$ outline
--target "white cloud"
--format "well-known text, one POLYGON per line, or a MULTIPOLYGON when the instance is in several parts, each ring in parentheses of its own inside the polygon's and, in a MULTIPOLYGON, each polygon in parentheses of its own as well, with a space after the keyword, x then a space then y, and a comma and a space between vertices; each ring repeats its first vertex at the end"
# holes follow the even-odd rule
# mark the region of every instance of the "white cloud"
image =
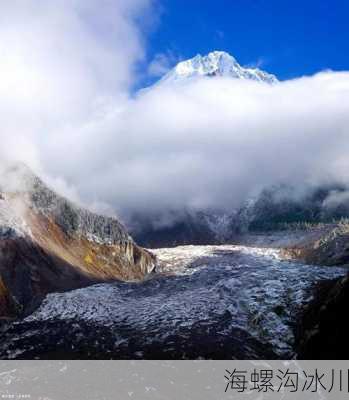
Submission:
POLYGON ((60 139, 65 127, 78 125, 111 101, 118 103, 124 101, 128 94, 128 89, 134 78, 134 64, 144 58, 144 41, 140 30, 135 21, 135 17, 140 17, 150 5, 149 0, 87 0, 59 1, 29 0, 25 2, 16 0, 1 2, 0 27, 0 93, 1 153, 13 158, 19 150, 19 158, 31 163, 49 148, 60 139))
MULTIPOLYGON (((105 114, 91 120, 74 132, 80 147, 74 158, 65 161, 65 171, 61 164, 61 158, 55 161, 56 171, 68 175, 84 199, 101 200, 112 205, 124 216, 129 212, 156 213, 186 208, 233 207, 263 186, 285 182, 297 185, 315 185, 334 181, 349 184, 348 154, 349 148, 348 134, 349 118, 348 112, 349 94, 347 87, 349 73, 322 73, 312 77, 299 79, 272 86, 252 82, 224 79, 208 79, 177 86, 158 86, 130 101, 120 110, 111 110, 105 114)), ((63 134, 62 145, 57 154, 74 145, 66 141, 74 134, 68 131, 63 134)), ((51 164, 56 158, 49 152, 51 164)))
POLYGON ((252 82, 216 78, 196 81, 172 87, 159 85, 132 99, 128 94, 129 87, 134 83, 134 66, 144 55, 144 37, 135 21, 150 3, 144 1, 82 1, 51 3, 29 1, 25 10, 22 2, 8 2, 0 18, 0 90, 1 158, 20 159, 35 167, 59 190, 93 207, 106 211, 115 210, 124 217, 136 211, 143 213, 160 213, 187 208, 231 208, 263 186, 285 182, 297 185, 314 185, 335 181, 349 185, 349 108, 349 73, 327 72, 270 86, 252 82))
POLYGON ((179 62, 179 57, 176 57, 173 52, 169 51, 165 53, 157 53, 149 64, 148 69, 148 74, 151 76, 156 77, 160 77, 166 74, 175 64, 179 62))
POLYGON ((323 206, 329 208, 336 207, 342 204, 346 204, 349 205, 349 191, 337 191, 333 190, 325 200, 323 206))

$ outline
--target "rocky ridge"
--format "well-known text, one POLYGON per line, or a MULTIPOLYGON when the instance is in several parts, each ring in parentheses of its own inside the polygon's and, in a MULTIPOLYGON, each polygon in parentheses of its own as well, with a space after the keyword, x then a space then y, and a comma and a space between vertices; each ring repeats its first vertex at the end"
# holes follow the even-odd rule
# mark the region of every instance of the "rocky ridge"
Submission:
POLYGON ((2 171, 0 182, 0 317, 23 314, 37 306, 47 293, 74 289, 96 283, 117 280, 128 280, 141 279, 154 270, 156 261, 153 255, 136 244, 123 226, 116 219, 95 214, 76 205, 55 193, 25 166, 19 164, 2 171))

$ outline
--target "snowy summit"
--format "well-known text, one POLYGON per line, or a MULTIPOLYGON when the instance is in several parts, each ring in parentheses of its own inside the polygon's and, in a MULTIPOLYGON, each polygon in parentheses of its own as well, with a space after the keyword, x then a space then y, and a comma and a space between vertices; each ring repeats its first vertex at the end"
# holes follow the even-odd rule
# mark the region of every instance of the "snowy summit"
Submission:
POLYGON ((199 54, 193 58, 179 63, 160 80, 161 83, 165 83, 180 82, 191 78, 204 77, 212 77, 217 76, 251 80, 273 84, 278 82, 277 78, 273 75, 261 70, 257 68, 247 68, 243 67, 237 62, 235 58, 226 52, 222 51, 214 51, 203 57, 199 54))

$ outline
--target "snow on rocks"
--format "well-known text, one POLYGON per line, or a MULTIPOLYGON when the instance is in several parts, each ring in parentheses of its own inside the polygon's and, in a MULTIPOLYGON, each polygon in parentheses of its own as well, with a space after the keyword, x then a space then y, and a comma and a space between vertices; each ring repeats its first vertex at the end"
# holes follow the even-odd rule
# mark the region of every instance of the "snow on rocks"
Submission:
POLYGON ((256 81, 270 84, 274 84, 278 82, 277 78, 273 75, 256 68, 244 68, 229 54, 223 51, 214 51, 205 56, 198 55, 191 59, 179 63, 161 79, 159 83, 170 83, 179 82, 194 78, 203 77, 210 77, 217 76, 256 81))

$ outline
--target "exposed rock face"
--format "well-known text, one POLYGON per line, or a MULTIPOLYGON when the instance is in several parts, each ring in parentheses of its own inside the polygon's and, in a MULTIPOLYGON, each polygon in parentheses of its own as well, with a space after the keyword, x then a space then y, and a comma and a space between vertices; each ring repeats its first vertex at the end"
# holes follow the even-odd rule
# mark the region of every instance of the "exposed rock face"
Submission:
POLYGON ((319 286, 313 302, 308 306, 299 323, 298 335, 298 359, 349 359, 349 351, 347 343, 349 334, 346 316, 349 300, 349 278, 347 277, 334 281, 328 281, 319 286))
POLYGON ((126 280, 140 279, 155 269, 155 257, 149 252, 137 246, 124 227, 115 219, 94 214, 73 204, 51 190, 36 176, 24 166, 17 165, 2 173, 0 186, 0 317, 30 311, 48 293, 55 291, 63 291, 81 287, 96 283, 119 279, 126 280))

